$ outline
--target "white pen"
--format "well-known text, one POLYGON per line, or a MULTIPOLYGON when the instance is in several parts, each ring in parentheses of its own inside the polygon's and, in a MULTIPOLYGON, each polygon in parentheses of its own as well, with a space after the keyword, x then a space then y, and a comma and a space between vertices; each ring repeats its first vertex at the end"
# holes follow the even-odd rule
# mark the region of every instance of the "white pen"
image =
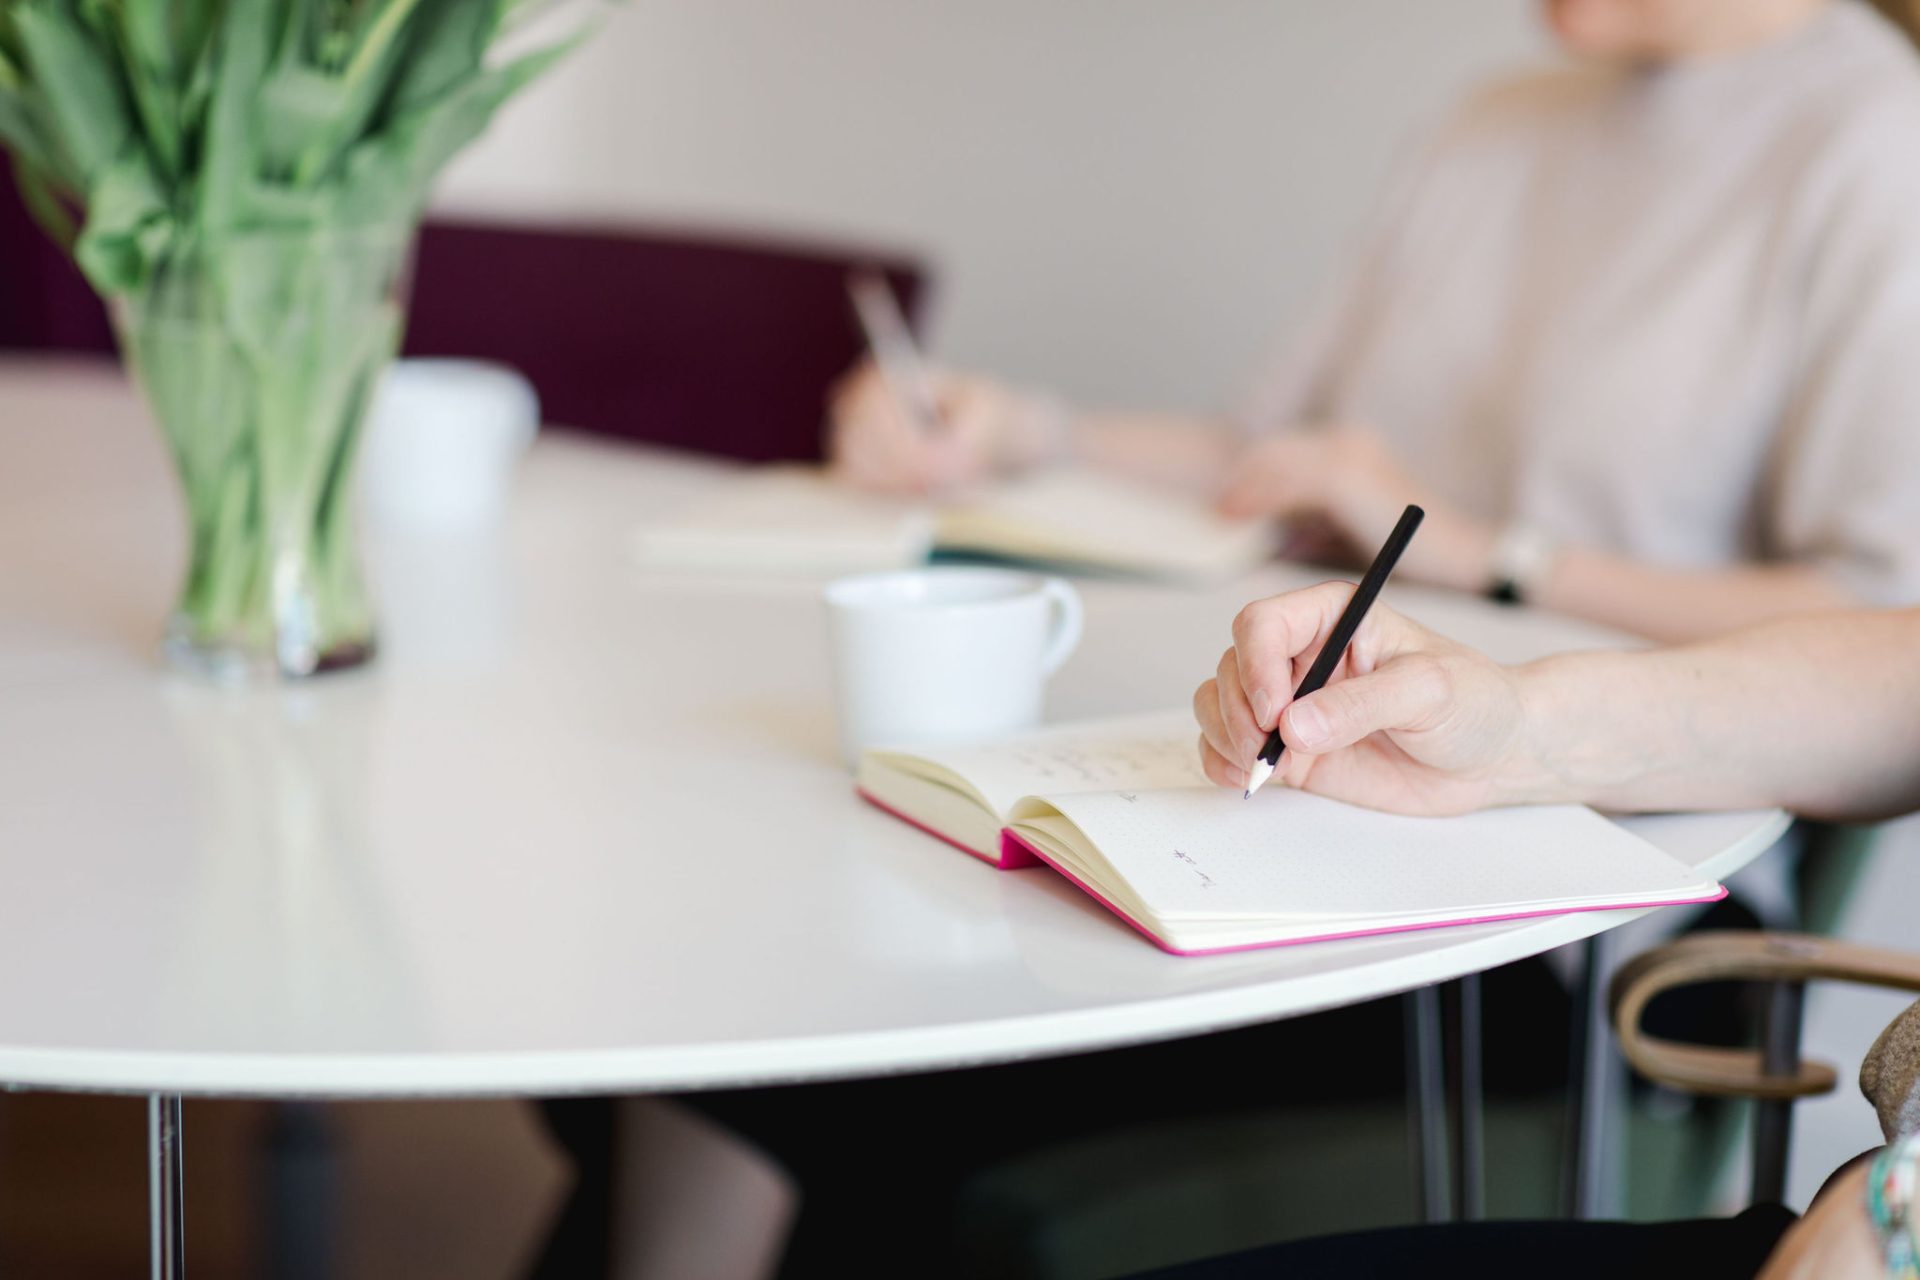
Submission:
POLYGON ((865 338, 891 396, 913 421, 929 432, 942 431, 946 424, 931 380, 889 283, 876 269, 860 269, 849 274, 847 288, 865 338))

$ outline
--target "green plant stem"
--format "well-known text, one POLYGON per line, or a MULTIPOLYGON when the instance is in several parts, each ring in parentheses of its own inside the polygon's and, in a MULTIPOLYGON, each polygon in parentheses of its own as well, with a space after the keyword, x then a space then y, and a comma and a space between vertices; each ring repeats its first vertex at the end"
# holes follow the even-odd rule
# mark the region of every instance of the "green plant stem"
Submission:
POLYGON ((237 258, 229 251, 179 261, 159 277, 149 295, 121 312, 123 338, 173 450, 192 529, 191 563, 176 613, 174 635, 201 649, 242 652, 298 675, 335 653, 366 651, 371 641, 371 614, 354 535, 352 476, 362 425, 378 378, 397 346, 401 315, 390 293, 399 237, 372 238, 373 249, 356 254, 327 239, 297 236, 253 246, 237 258), (270 308, 253 292, 236 311, 228 288, 278 288, 270 308))

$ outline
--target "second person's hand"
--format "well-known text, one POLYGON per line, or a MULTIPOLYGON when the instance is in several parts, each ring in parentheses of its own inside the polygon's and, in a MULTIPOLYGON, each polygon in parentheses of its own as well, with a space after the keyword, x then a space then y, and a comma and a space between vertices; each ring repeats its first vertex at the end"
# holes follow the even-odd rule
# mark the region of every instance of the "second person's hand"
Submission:
POLYGON ((1035 438, 1042 426, 1042 407, 1032 398, 989 379, 936 370, 929 373, 940 421, 920 422, 897 399, 871 360, 862 362, 838 382, 830 398, 827 455, 834 472, 856 486, 882 492, 920 494, 950 491, 1013 471, 1036 460, 1046 443, 1035 438))
POLYGON ((1275 518, 1292 525, 1298 538, 1288 554, 1316 560, 1340 546, 1363 553, 1380 544, 1408 504, 1421 506, 1427 513, 1420 538, 1409 548, 1400 570, 1407 578, 1464 591, 1480 591, 1489 584, 1494 532, 1439 501, 1410 475, 1378 437, 1360 428, 1296 430, 1250 446, 1233 464, 1232 479, 1219 499, 1221 513, 1237 519, 1275 518))

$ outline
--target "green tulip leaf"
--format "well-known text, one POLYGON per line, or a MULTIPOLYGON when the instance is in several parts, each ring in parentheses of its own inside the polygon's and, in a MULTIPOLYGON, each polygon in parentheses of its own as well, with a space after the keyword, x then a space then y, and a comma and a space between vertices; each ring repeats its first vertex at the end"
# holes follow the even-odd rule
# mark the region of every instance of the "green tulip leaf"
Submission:
MULTIPOLYGON (((110 296, 134 293, 165 274, 170 256, 193 255, 196 274, 257 233, 325 237, 380 229, 389 236, 406 236, 445 164, 485 129, 501 105, 573 47, 571 42, 492 67, 488 57, 506 25, 527 11, 527 0, 0 0, 0 146, 11 152, 37 217, 73 251, 94 286, 110 296)), ((267 334, 280 309, 326 285, 305 252, 293 274, 258 261, 259 285, 223 284, 227 319, 255 334, 267 334)))
POLYGON ((132 131, 128 108, 114 60, 72 7, 50 0, 21 0, 15 6, 14 18, 31 74, 78 179, 88 186, 118 158, 132 131))
POLYGON ((103 172, 89 196, 86 220, 74 246, 75 259, 98 291, 109 295, 126 293, 145 285, 173 239, 175 222, 144 153, 133 146, 103 172))

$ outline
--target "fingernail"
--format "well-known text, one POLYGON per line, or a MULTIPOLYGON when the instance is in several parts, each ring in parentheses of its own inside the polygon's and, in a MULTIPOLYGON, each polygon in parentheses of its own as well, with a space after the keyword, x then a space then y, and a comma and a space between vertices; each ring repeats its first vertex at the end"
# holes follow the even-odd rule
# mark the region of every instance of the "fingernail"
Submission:
POLYGON ((1310 701, 1294 703, 1290 713, 1293 735, 1300 745, 1310 748, 1324 743, 1330 737, 1330 729, 1324 713, 1310 701))
POLYGON ((1272 700, 1266 691, 1259 690, 1252 693, 1251 702, 1257 726, 1264 728, 1269 727, 1269 717, 1272 711, 1272 700))

